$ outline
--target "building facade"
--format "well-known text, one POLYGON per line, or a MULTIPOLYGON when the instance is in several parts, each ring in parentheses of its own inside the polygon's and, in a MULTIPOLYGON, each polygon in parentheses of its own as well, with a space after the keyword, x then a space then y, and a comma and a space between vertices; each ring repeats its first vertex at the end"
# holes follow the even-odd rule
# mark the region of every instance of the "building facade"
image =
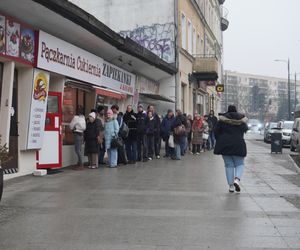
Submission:
MULTIPOLYGON (((215 85, 222 83, 223 59, 223 45, 222 32, 228 28, 227 12, 223 6, 224 0, 166 0, 162 1, 156 0, 152 1, 140 0, 126 0, 122 1, 114 0, 72 0, 70 1, 87 11, 124 37, 130 38, 138 43, 145 48, 151 51, 168 63, 175 65, 178 69, 178 74, 172 79, 166 79, 160 83, 159 94, 175 101, 175 107, 183 110, 183 112, 192 114, 196 112, 203 114, 212 109, 218 112, 221 108, 221 100, 220 96, 215 89, 215 85)), ((166 102, 162 106, 161 110, 166 110, 166 102)), ((174 108, 174 105, 167 105, 174 108)))
MULTIPOLYGON (((225 110, 228 105, 232 104, 236 105, 238 109, 249 117, 259 119, 263 121, 268 121, 284 119, 288 119, 288 80, 280 78, 252 74, 248 74, 231 71, 225 71, 224 77, 225 81, 225 91, 223 95, 223 109, 225 110)), ((294 111, 296 106, 299 102, 300 92, 300 81, 294 80, 291 75, 290 84, 290 99, 291 111, 294 111)))

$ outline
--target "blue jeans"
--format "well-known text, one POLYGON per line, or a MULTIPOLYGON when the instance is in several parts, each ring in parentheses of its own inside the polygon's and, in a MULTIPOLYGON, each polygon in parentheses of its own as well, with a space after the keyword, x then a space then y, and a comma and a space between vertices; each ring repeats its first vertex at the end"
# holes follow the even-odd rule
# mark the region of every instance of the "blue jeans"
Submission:
POLYGON ((111 149, 107 149, 108 157, 109 166, 113 168, 113 167, 117 167, 118 153, 118 151, 115 147, 114 149, 110 148, 111 149))
POLYGON ((187 144, 187 137, 185 136, 181 136, 180 139, 180 145, 181 153, 182 157, 186 152, 187 144))
POLYGON ((125 145, 127 157, 128 161, 136 161, 137 159, 137 141, 131 140, 127 140, 129 141, 126 141, 125 145))
POLYGON ((227 156, 223 155, 223 159, 225 164, 226 176, 228 184, 228 185, 232 185, 234 183, 234 179, 237 177, 239 179, 241 179, 244 169, 244 157, 236 156, 227 156))
POLYGON ((215 141, 216 141, 214 132, 212 131, 209 132, 209 137, 210 149, 213 149, 215 146, 215 141))
POLYGON ((144 134, 138 134, 137 137, 137 160, 140 161, 143 159, 147 159, 147 136, 144 134))
POLYGON ((106 150, 105 149, 105 143, 103 143, 99 145, 99 149, 98 162, 100 164, 104 164, 104 158, 106 150))
POLYGON ((181 152, 181 145, 179 144, 175 144, 175 155, 177 160, 181 160, 182 153, 181 152))

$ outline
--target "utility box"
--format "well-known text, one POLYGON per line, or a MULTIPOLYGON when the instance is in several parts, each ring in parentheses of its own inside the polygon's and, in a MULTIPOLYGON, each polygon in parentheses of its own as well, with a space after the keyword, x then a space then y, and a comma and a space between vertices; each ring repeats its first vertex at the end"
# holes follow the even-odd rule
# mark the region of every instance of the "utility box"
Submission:
POLYGON ((282 155, 282 133, 280 132, 276 132, 271 134, 271 153, 281 153, 282 155))

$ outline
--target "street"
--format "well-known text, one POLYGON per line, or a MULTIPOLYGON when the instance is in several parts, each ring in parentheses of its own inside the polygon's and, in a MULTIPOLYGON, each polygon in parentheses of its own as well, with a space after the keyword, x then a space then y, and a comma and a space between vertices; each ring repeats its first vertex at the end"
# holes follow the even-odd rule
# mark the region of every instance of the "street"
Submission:
POLYGON ((162 159, 113 169, 103 168, 95 170, 74 171, 66 169, 61 173, 40 177, 26 176, 7 181, 3 199, 0 206, 0 249, 48 249, 101 249, 105 250, 144 249, 175 250, 211 249, 300 249, 300 199, 299 174, 287 154, 271 155, 269 149, 253 135, 247 135, 248 155, 246 163, 246 171, 242 180, 242 193, 230 194, 226 183, 222 158, 214 155, 210 152, 203 153, 199 156, 193 155, 186 155, 181 162, 162 159))

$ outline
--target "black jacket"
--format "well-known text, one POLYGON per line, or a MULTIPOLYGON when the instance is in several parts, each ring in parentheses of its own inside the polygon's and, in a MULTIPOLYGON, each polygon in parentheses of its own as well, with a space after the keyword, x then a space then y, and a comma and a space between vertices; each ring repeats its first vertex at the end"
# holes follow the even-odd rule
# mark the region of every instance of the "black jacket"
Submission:
POLYGON ((175 135, 174 130, 177 127, 183 125, 186 127, 187 127, 187 121, 186 117, 185 117, 182 115, 178 116, 176 116, 174 121, 171 127, 173 133, 174 141, 177 144, 181 143, 180 142, 180 138, 183 136, 181 135, 175 135))
POLYGON ((211 129, 212 130, 214 130, 215 129, 218 122, 218 120, 216 116, 209 116, 208 118, 208 122, 211 129))
POLYGON ((142 112, 138 112, 136 115, 137 121, 136 119, 137 125, 137 134, 139 134, 140 135, 145 133, 146 123, 147 116, 146 113, 142 112))
POLYGON ((85 147, 85 153, 98 153, 98 138, 100 130, 99 127, 99 125, 96 121, 92 123, 88 121, 86 129, 84 133, 85 147))
POLYGON ((154 117, 150 120, 147 116, 146 123, 146 127, 145 131, 146 135, 154 135, 152 136, 156 135, 156 134, 159 129, 157 125, 158 125, 157 122, 154 117))
POLYGON ((136 140, 137 136, 137 119, 136 114, 132 111, 130 112, 126 112, 123 117, 123 122, 125 122, 129 129, 129 132, 127 140, 136 140))
POLYGON ((245 157, 247 155, 247 151, 246 144, 244 139, 244 135, 248 129, 247 122, 247 118, 242 114, 235 112, 230 113, 226 113, 220 116, 217 124, 215 129, 216 143, 214 154, 220 155, 239 156, 245 157))

